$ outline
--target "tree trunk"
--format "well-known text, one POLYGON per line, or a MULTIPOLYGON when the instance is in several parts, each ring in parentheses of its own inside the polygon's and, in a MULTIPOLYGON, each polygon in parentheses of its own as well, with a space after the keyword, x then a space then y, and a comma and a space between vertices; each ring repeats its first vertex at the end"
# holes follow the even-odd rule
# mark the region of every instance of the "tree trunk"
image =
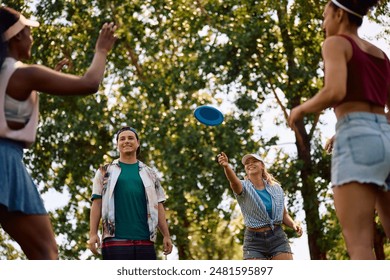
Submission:
POLYGON ((177 232, 176 231, 177 239, 177 244, 176 244, 178 251, 179 260, 190 260, 192 259, 191 255, 190 246, 188 235, 188 230, 190 227, 190 223, 187 218, 187 216, 185 212, 178 212, 179 217, 178 220, 181 221, 181 230, 177 232))
POLYGON ((307 232, 309 242, 310 258, 314 260, 326 260, 326 252, 321 247, 319 243, 323 236, 322 226, 320 222, 321 221, 319 211, 319 203, 315 187, 315 183, 311 175, 313 174, 312 168, 313 164, 311 160, 310 151, 310 139, 304 127, 304 123, 302 119, 297 125, 297 130, 295 131, 296 137, 296 142, 298 153, 298 160, 303 161, 303 168, 300 175, 302 182, 302 188, 301 190, 303 199, 303 203, 306 216, 307 232))

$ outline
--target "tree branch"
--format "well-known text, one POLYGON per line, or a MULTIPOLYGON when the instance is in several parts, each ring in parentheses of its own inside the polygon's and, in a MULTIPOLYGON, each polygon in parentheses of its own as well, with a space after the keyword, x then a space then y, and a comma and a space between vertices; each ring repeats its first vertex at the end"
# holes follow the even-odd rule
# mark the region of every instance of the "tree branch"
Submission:
POLYGON ((129 44, 130 43, 126 43, 126 49, 129 53, 132 64, 135 66, 136 70, 138 76, 141 81, 145 81, 144 75, 143 74, 143 70, 141 66, 138 62, 138 58, 137 56, 129 44))
MULTIPOLYGON (((135 66, 138 77, 141 81, 144 81, 143 70, 141 66, 138 62, 138 57, 128 42, 128 40, 126 40, 125 45, 126 50, 129 52, 130 58, 133 65, 135 66)), ((110 9, 114 19, 116 23, 121 22, 117 16, 116 9, 116 5, 115 7, 114 3, 110 3, 109 6, 110 9)))
POLYGON ((200 0, 197 0, 195 1, 197 5, 200 9, 201 10, 201 14, 206 17, 206 21, 209 26, 211 21, 209 16, 206 10, 202 4, 200 0))
POLYGON ((315 113, 314 121, 310 131, 309 134, 310 139, 312 139, 315 129, 318 123, 319 119, 321 113, 319 112, 317 113, 315 113))
POLYGON ((287 109, 282 103, 276 92, 276 90, 273 85, 271 81, 270 82, 270 78, 267 79, 269 84, 270 84, 270 87, 275 97, 277 102, 281 108, 283 112, 286 122, 287 124, 288 120, 289 114, 288 115, 287 109))

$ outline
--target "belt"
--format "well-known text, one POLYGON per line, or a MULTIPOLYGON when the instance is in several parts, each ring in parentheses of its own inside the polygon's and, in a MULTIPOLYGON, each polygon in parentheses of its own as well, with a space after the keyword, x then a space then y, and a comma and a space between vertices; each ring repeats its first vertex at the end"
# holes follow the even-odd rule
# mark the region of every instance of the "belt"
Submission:
MULTIPOLYGON (((248 227, 246 228, 250 231, 257 232, 263 232, 272 230, 272 228, 268 226, 264 227, 258 228, 252 228, 248 227)), ((281 226, 279 225, 274 225, 274 229, 278 228, 279 227, 281 226)))
POLYGON ((148 240, 110 240, 108 241, 104 241, 102 245, 102 248, 108 247, 127 246, 143 246, 154 245, 154 243, 152 241, 148 240))

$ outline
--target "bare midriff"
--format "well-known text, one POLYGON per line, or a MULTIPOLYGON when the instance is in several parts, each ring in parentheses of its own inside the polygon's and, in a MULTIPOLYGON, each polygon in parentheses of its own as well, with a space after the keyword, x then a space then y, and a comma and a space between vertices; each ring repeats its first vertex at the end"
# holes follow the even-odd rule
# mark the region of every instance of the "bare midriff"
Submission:
POLYGON ((364 102, 352 101, 354 102, 349 102, 343 103, 337 106, 334 111, 335 111, 336 117, 338 121, 340 119, 347 114, 354 112, 363 112, 386 115, 385 114, 385 110, 383 106, 376 105, 365 102, 364 102))

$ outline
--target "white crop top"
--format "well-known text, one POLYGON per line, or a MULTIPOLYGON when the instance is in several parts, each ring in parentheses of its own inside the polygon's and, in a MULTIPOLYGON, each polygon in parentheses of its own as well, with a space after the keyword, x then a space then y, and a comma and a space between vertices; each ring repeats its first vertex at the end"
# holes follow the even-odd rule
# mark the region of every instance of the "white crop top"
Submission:
POLYGON ((4 109, 5 117, 7 121, 12 121, 25 124, 28 122, 33 112, 33 105, 30 99, 28 99, 24 101, 20 101, 13 98, 6 94, 5 95, 5 102, 4 109))
POLYGON ((24 101, 19 101, 7 95, 6 91, 8 84, 10 78, 17 68, 22 67, 23 63, 8 56, 3 63, 0 72, 0 138, 5 138, 23 142, 25 143, 25 147, 30 147, 35 141, 39 115, 39 99, 36 91, 32 91, 29 97, 24 101), (12 121, 21 122, 25 124, 23 128, 16 130, 9 128, 7 121, 12 121))

